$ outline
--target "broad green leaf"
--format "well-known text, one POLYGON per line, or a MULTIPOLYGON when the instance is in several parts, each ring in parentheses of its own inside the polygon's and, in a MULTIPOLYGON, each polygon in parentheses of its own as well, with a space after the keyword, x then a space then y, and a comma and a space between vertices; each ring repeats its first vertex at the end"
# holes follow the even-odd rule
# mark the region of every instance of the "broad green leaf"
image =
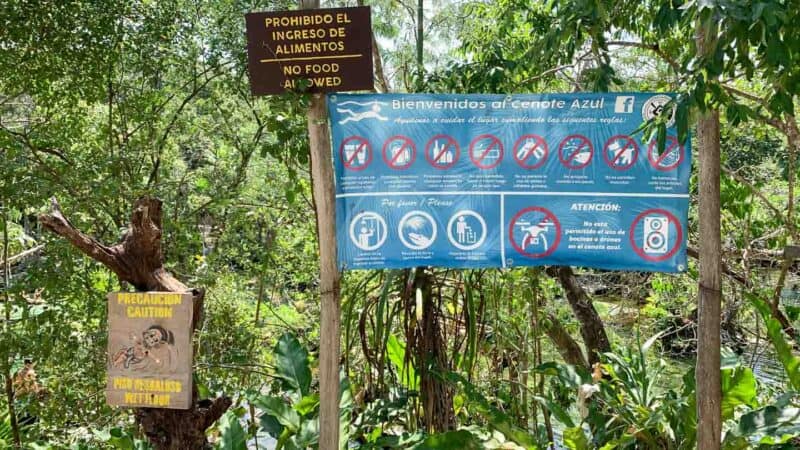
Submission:
POLYGON ((800 358, 793 354, 792 347, 787 340, 780 324, 772 315, 769 307, 764 301, 753 295, 747 295, 750 302, 756 307, 765 323, 767 328, 767 333, 772 343, 778 357, 785 370, 793 389, 800 390, 800 358))
POLYGON ((550 399, 539 396, 535 396, 534 399, 551 413, 556 419, 567 427, 571 428, 576 426, 574 422, 570 416, 561 406, 554 402, 550 399))
POLYGON ((734 410, 736 406, 745 405, 752 407, 757 406, 756 379, 750 368, 746 367, 739 367, 732 369, 728 369, 722 370, 722 401, 721 405, 723 421, 733 418, 734 410))
POLYGON ((246 441, 246 434, 238 418, 233 411, 228 411, 219 419, 219 425, 220 437, 216 447, 219 450, 247 450, 246 441))
POLYGON ((319 394, 315 393, 308 396, 303 397, 300 401, 293 406, 293 409, 302 416, 306 416, 315 410, 319 405, 319 394))
POLYGON ((271 421, 264 422, 264 417, 271 417, 281 425, 291 432, 296 432, 300 427, 300 415, 280 398, 269 396, 262 396, 255 401, 255 405, 266 413, 262 417, 262 427, 272 434, 273 431, 277 431, 277 429, 271 421))
POLYGON ((275 373, 276 377, 283 379, 290 387, 298 390, 301 396, 306 396, 309 392, 311 381, 311 374, 308 361, 308 355, 305 349, 293 335, 286 333, 279 340, 274 350, 275 355, 275 373))
MULTIPOLYGON (((753 436, 778 438, 782 440, 787 436, 795 436, 800 434, 800 408, 789 407, 781 408, 772 405, 746 414, 741 417, 738 424, 731 430, 725 440, 731 444, 738 441, 741 442, 738 438, 745 438, 753 436)), ((741 448, 735 445, 730 445, 731 448, 741 448)))
POLYGON ((729 348, 724 346, 720 348, 721 354, 721 370, 732 369, 740 366, 741 362, 739 356, 729 348))
POLYGON ((465 430, 459 430, 438 434, 430 435, 414 449, 421 450, 480 450, 482 447, 479 440, 471 433, 465 430))
POLYGON ((590 444, 584 432, 580 426, 576 427, 568 428, 563 431, 563 439, 565 447, 571 450, 590 450, 591 448, 590 444))
POLYGON ((318 417, 313 419, 304 421, 301 425, 296 435, 294 436, 290 440, 295 447, 303 449, 313 446, 319 442, 319 421, 318 417))
POLYGON ((513 421, 504 413, 493 406, 478 390, 474 385, 458 373, 450 372, 447 376, 449 381, 461 384, 465 395, 476 411, 485 416, 491 428, 498 431, 517 444, 528 449, 534 449, 537 447, 534 439, 526 431, 515 425, 513 421))
POLYGON ((418 390, 419 379, 411 361, 405 364, 405 344, 399 341, 394 335, 390 335, 387 342, 387 356, 393 364, 402 384, 408 389, 414 391, 418 390))
POLYGON ((350 425, 354 401, 349 380, 342 371, 340 374, 339 408, 340 420, 340 449, 346 449, 349 441, 351 428, 350 425))
POLYGON ((117 450, 134 450, 134 441, 132 436, 120 428, 113 428, 107 431, 96 431, 95 435, 100 440, 107 443, 117 450))
POLYGON ((589 381, 589 377, 580 375, 574 366, 567 364, 562 364, 555 362, 546 362, 534 368, 534 372, 557 377, 568 386, 576 389, 581 385, 589 381))

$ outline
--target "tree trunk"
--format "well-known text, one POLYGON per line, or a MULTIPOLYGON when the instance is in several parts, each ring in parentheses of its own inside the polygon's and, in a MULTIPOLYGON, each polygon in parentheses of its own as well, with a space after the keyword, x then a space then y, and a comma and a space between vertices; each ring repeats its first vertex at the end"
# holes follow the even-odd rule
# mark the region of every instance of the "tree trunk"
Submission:
POLYGON ((698 124, 699 158, 699 232, 700 249, 698 321, 698 346, 696 376, 697 389, 698 445, 699 450, 719 449, 721 436, 721 380, 720 367, 721 261, 720 206, 720 140, 719 112, 713 111, 700 119, 698 124))
MULTIPOLYGON (((191 292, 193 296, 193 330, 197 327, 202 313, 204 294, 202 290, 190 289, 164 269, 161 243, 162 229, 161 225, 162 205, 160 200, 146 197, 136 201, 128 230, 122 238, 121 242, 113 246, 107 246, 79 231, 64 217, 56 200, 52 199, 52 212, 38 217, 44 228, 66 239, 85 254, 100 262, 117 275, 120 281, 130 283, 139 291, 191 292)), ((149 408, 136 408, 135 415, 137 422, 153 446, 159 450, 201 450, 209 447, 205 432, 231 405, 231 400, 225 396, 210 400, 198 401, 197 389, 193 386, 193 400, 191 409, 180 410, 149 408)))
POLYGON ((552 277, 557 278, 564 290, 569 304, 580 324, 581 333, 587 353, 589 366, 599 362, 599 353, 610 352, 611 348, 602 320, 594 308, 591 300, 586 292, 580 285, 571 267, 549 267, 546 272, 552 277))
POLYGON ((420 394, 424 412, 425 427, 428 432, 445 432, 455 429, 455 416, 453 406, 453 388, 442 379, 448 371, 446 352, 446 345, 443 341, 440 323, 440 306, 433 297, 431 280, 424 268, 417 268, 414 283, 415 291, 420 290, 422 297, 422 323, 418 324, 417 349, 417 359, 416 363, 420 378, 420 394))
MULTIPOLYGON (((701 116, 697 124, 699 169, 698 180, 699 202, 698 208, 699 224, 699 279, 698 320, 698 346, 696 372, 698 450, 719 450, 721 441, 721 376, 720 363, 721 343, 720 332, 722 260, 720 217, 720 131, 719 112, 712 107, 701 116)), ((696 27, 696 45, 698 57, 710 55, 714 50, 715 18, 698 17, 696 27), (707 37, 706 29, 712 34, 707 37)))
POLYGON ((556 317, 548 313, 545 323, 542 324, 544 331, 555 346, 557 350, 566 363, 579 367, 590 368, 580 346, 564 328, 556 317))

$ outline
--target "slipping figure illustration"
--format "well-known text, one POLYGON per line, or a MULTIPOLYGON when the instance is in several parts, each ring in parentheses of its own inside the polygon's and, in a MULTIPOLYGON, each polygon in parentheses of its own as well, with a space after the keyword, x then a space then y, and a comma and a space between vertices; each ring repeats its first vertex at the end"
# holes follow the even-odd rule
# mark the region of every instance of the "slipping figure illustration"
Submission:
POLYGON ((132 345, 121 349, 115 353, 112 359, 112 367, 121 367, 128 370, 137 371, 149 371, 157 373, 171 373, 175 371, 177 360, 177 351, 174 347, 174 338, 173 333, 158 325, 152 325, 143 332, 141 338, 133 334, 131 336, 132 345))

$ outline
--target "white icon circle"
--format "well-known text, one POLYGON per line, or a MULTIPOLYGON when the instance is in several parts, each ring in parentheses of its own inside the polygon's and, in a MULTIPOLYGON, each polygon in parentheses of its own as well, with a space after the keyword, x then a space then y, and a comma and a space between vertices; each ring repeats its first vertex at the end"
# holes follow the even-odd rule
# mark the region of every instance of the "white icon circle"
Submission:
POLYGON ((437 228, 436 223, 431 215, 423 211, 414 210, 409 212, 402 217, 398 226, 398 234, 402 243, 407 247, 414 250, 423 250, 431 246, 437 237, 437 228), (425 221, 430 224, 432 231, 430 237, 417 233, 409 233, 409 237, 407 240, 404 228, 418 229, 425 225, 425 221))
MULTIPOLYGON (((670 96, 659 94, 651 97, 644 103, 642 110, 642 116, 644 121, 648 121, 652 120, 663 113, 663 109, 672 99, 670 96)), ((670 113, 670 115, 667 121, 667 127, 672 127, 675 122, 676 107, 674 105, 670 113)))
MULTIPOLYGON (((447 230, 448 239, 452 245, 462 250, 473 250, 481 246, 485 241, 487 233, 487 228, 485 220, 477 212, 470 210, 461 210, 452 216, 448 223, 447 230), (456 235, 453 234, 454 229, 453 225, 460 219, 465 219, 468 216, 473 217, 479 221, 481 228, 478 238, 469 239, 469 232, 473 232, 476 230, 466 230, 470 227, 456 229, 456 235)), ((466 223, 465 220, 460 220, 460 222, 466 223)))
POLYGON ((383 245, 387 237, 387 226, 385 220, 378 213, 368 211, 362 212, 356 215, 351 222, 349 229, 349 235, 354 245, 360 249, 366 251, 370 251, 375 250, 383 245), (374 243, 370 243, 374 235, 376 238, 374 243), (361 222, 360 227, 358 227, 360 220, 361 222))

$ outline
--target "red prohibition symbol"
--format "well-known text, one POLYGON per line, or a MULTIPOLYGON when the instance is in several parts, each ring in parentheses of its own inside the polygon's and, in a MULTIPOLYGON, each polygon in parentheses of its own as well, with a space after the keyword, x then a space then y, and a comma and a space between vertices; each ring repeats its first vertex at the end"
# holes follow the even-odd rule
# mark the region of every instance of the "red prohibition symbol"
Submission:
POLYGON ((460 154, 460 149, 456 140, 451 136, 444 134, 439 134, 430 139, 426 145, 425 150, 425 158, 434 168, 442 170, 452 167, 458 161, 460 154))
POLYGON ((658 208, 649 209, 639 214, 633 221, 629 233, 629 240, 632 248, 642 259, 652 262, 660 262, 671 258, 678 250, 683 237, 683 231, 680 223, 676 216, 670 212, 666 210, 658 208), (642 234, 643 241, 641 246, 636 241, 636 230, 640 222, 641 222, 649 217, 662 222, 666 219, 666 223, 661 223, 657 226, 651 224, 648 231, 648 224, 645 222, 645 229, 642 234), (673 224, 675 231, 675 238, 673 247, 669 247, 669 226, 673 224), (648 252, 648 246, 657 248, 648 252))
POLYGON ((578 134, 574 134, 568 136, 561 141, 558 154, 560 162, 569 169, 581 169, 587 166, 591 161, 593 155, 594 149, 590 140, 585 136, 578 134))
POLYGON ((482 134, 471 141, 469 149, 469 156, 474 165, 481 169, 491 169, 499 165, 503 157, 503 146, 499 138, 490 134, 482 134))
POLYGON ((560 242, 561 236, 561 227, 560 223, 552 212, 545 208, 536 206, 533 206, 522 209, 514 215, 509 224, 508 234, 512 247, 519 253, 524 256, 532 258, 542 258, 550 255, 556 250, 560 242), (546 230, 551 223, 555 228, 555 238, 545 251, 537 253, 533 253, 525 251, 526 243, 529 238, 537 236, 546 230), (526 213, 537 212, 544 216, 541 220, 529 224, 527 229, 520 228, 523 231, 527 231, 523 237, 521 245, 516 240, 514 232, 518 222, 526 213))
POLYGON ((605 160, 609 167, 616 170, 626 170, 630 168, 636 163, 639 152, 639 147, 632 137, 625 135, 617 135, 610 138, 604 145, 603 154, 605 160))
POLYGON ((667 136, 664 151, 661 155, 657 155, 657 141, 653 140, 649 145, 648 152, 648 159, 650 163, 656 170, 663 171, 669 171, 678 167, 684 158, 684 147, 680 145, 676 137, 672 136, 667 136))
POLYGON ((384 162, 392 169, 404 170, 410 168, 416 157, 416 147, 411 139, 402 135, 395 135, 386 140, 383 146, 382 153, 384 162))
POLYGON ((340 158, 347 170, 360 171, 366 169, 372 161, 372 150, 368 140, 360 136, 350 136, 342 141, 339 151, 340 158))
POLYGON ((549 150, 548 146, 544 138, 535 134, 524 134, 515 143, 513 149, 513 155, 515 160, 522 168, 532 170, 541 167, 546 161, 548 156, 549 150))

